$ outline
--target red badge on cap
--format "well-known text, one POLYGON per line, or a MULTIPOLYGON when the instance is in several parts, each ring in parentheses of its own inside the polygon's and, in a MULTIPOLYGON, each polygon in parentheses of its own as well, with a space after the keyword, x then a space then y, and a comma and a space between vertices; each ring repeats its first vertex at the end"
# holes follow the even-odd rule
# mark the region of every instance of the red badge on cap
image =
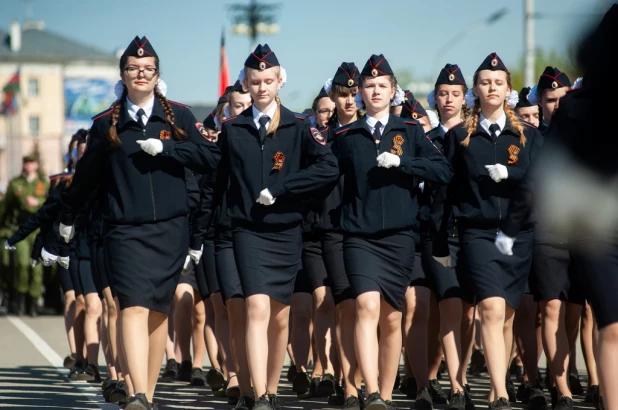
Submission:
POLYGON ((312 136, 315 141, 319 144, 325 146, 326 144, 326 140, 316 128, 312 127, 311 126, 310 131, 312 136))
POLYGON ((212 142, 213 141, 211 137, 212 136, 209 136, 207 131, 204 127, 202 123, 196 121, 195 126, 197 130, 202 136, 205 139, 210 142, 212 142))

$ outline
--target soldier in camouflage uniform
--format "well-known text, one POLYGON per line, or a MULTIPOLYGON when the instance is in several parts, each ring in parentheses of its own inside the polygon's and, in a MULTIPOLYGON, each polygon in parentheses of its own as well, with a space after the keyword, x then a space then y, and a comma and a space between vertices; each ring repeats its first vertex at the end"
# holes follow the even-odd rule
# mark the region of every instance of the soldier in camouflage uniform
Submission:
MULTIPOLYGON (((6 227, 13 231, 17 230, 20 224, 27 220, 45 201, 49 186, 47 181, 40 176, 38 159, 27 155, 23 160, 23 173, 9 182, 3 205, 0 209, 0 227, 6 227)), ((16 305, 11 309, 19 314, 24 314, 27 308, 29 314, 36 315, 36 301, 41 296, 43 269, 41 265, 32 268, 30 260, 32 249, 38 230, 31 234, 24 240, 10 249, 15 251, 15 269, 12 281, 16 305)))

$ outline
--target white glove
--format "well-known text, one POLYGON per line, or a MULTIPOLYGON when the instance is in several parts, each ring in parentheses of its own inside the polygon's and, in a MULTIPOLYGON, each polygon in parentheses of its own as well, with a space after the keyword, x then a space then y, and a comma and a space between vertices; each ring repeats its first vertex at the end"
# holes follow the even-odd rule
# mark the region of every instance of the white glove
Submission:
POLYGON ((59 265, 68 270, 70 258, 69 256, 64 257, 60 256, 62 257, 58 257, 57 261, 59 265))
POLYGON ((5 240, 5 244, 4 246, 5 250, 7 250, 11 251, 16 250, 16 247, 14 245, 10 245, 7 240, 6 242, 5 240))
POLYGON ((196 265, 198 265, 200 261, 203 251, 203 245, 202 245, 200 250, 196 250, 190 249, 189 250, 188 254, 195 264, 196 265))
POLYGON ((187 255, 184 263, 182 272, 180 273, 184 276, 185 276, 193 272, 193 266, 191 263, 191 256, 189 255, 187 255))
POLYGON ((274 204, 276 200, 272 195, 268 189, 265 189, 260 192, 260 195, 256 202, 266 206, 269 206, 274 204))
POLYGON ((400 157, 391 153, 387 152, 384 152, 377 157, 378 166, 386 168, 397 167, 400 165, 400 157))
POLYGON ((485 167, 488 171, 491 178, 496 182, 500 182, 500 181, 508 178, 508 172, 507 167, 501 164, 497 164, 493 165, 486 165, 485 167))
POLYGON ((59 230, 60 236, 64 239, 66 243, 69 243, 70 241, 74 236, 75 231, 73 226, 67 226, 61 223, 59 225, 59 230))
POLYGON ((513 254, 512 250, 515 239, 508 236, 501 231, 500 230, 495 240, 495 245, 502 254, 512 256, 513 254))
POLYGON ((138 140, 136 141, 140 146, 142 150, 151 155, 155 156, 163 152, 163 142, 158 139, 150 138, 146 140, 138 140))
POLYGON ((33 268, 35 268, 40 262, 41 261, 36 259, 30 258, 30 266, 33 268))
POLYGON ((450 267, 452 266, 451 255, 444 257, 439 257, 433 256, 434 259, 444 267, 450 267))
POLYGON ((59 256, 49 253, 44 247, 41 252, 41 257, 43 261, 44 266, 50 266, 57 261, 58 257, 59 256))

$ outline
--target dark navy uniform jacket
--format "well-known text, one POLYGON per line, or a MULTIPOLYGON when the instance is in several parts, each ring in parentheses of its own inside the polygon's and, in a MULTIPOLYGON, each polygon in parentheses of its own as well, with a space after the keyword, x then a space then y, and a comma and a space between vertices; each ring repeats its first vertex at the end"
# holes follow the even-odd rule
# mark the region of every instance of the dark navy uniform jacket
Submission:
POLYGON ((95 117, 88 139, 86 151, 78 163, 72 185, 62 196, 64 206, 60 221, 66 225, 73 225, 76 212, 95 189, 101 185, 101 195, 103 199, 103 216, 107 222, 122 224, 137 224, 167 220, 189 213, 185 175, 185 167, 205 175, 217 167, 220 157, 219 148, 204 135, 203 125, 195 119, 188 107, 170 101, 175 117, 175 124, 187 133, 186 140, 176 141, 171 136, 171 127, 165 119, 164 109, 156 98, 152 114, 144 129, 129 115, 124 101, 117 126, 117 130, 121 145, 111 149, 107 139, 111 116, 111 109, 95 117), (135 141, 157 138, 163 139, 163 154, 152 156, 143 151, 135 141))
POLYGON ((303 217, 303 197, 327 184, 336 180, 339 174, 336 159, 327 145, 324 137, 318 133, 311 133, 310 124, 305 124, 303 116, 298 116, 283 106, 280 106, 280 123, 276 132, 266 136, 262 145, 253 117, 252 106, 239 115, 224 121, 218 141, 222 154, 221 165, 217 171, 218 187, 228 187, 227 210, 233 224, 258 225, 288 225, 301 224, 303 217), (268 189, 276 200, 273 205, 265 206, 256 202, 262 189, 268 189), (278 171, 275 166, 277 159, 284 161, 278 171))
POLYGON ((522 122, 527 143, 522 147, 519 133, 514 129, 507 117, 506 125, 495 142, 479 123, 471 137, 467 148, 460 144, 468 134, 465 123, 455 126, 445 135, 444 152, 447 159, 453 168, 454 176, 449 186, 438 189, 433 198, 432 218, 436 231, 433 252, 435 256, 449 256, 448 239, 448 226, 451 212, 457 221, 459 229, 473 228, 498 230, 502 221, 506 218, 509 202, 519 188, 525 174, 534 158, 538 154, 541 135, 534 126, 522 122), (503 164, 508 170, 508 178, 497 183, 491 178, 485 165, 503 164))
MULTIPOLYGON (((340 223, 343 194, 344 181, 345 177, 341 176, 339 179, 326 185, 315 192, 305 201, 305 210, 306 212, 303 224, 303 231, 306 233, 316 233, 340 230, 340 223)), ((331 126, 327 125, 318 129, 321 134, 327 141, 327 146, 332 147, 336 137, 334 130, 331 126)))
POLYGON ((343 232, 369 235, 381 232, 410 229, 418 225, 417 217, 419 206, 416 197, 419 180, 433 181, 445 185, 451 180, 452 170, 445 158, 439 151, 426 137, 422 127, 415 121, 408 121, 391 114, 383 132, 380 143, 376 144, 367 126, 365 117, 335 131, 337 138, 332 150, 339 157, 340 171, 346 178, 344 187, 341 226, 343 232), (401 145, 400 166, 389 169, 378 167, 376 158, 382 153, 397 149, 394 145, 401 145))

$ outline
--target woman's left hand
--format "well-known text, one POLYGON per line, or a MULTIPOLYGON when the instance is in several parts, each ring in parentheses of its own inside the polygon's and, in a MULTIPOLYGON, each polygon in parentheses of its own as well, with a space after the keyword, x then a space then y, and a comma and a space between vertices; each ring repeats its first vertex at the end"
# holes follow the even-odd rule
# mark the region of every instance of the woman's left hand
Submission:
POLYGON ((161 140, 153 138, 150 138, 146 140, 137 140, 137 142, 140 146, 142 150, 151 155, 155 156, 163 152, 163 144, 161 140))
POLYGON ((400 163, 400 157, 394 154, 388 152, 384 152, 377 157, 378 166, 381 167, 388 168, 395 167, 399 167, 400 163))

